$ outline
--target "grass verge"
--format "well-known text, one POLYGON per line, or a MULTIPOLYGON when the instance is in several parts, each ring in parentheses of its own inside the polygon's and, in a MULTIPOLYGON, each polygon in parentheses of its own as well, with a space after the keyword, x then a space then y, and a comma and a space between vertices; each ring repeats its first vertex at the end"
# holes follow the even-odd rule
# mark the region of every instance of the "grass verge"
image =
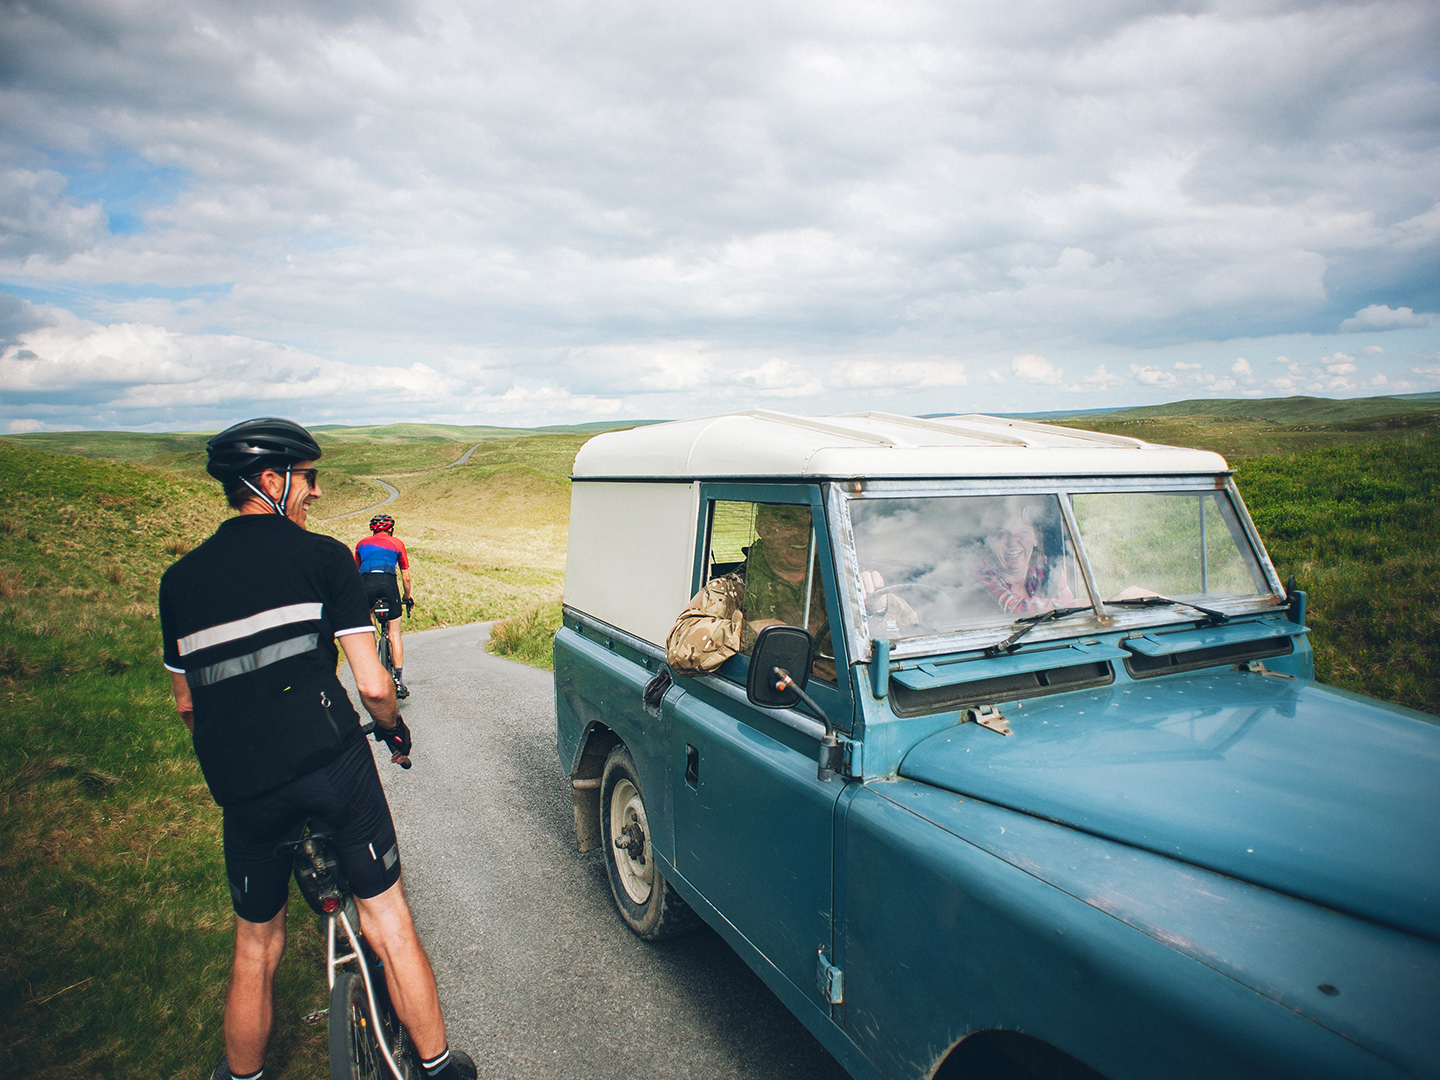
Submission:
MULTIPOLYGON (((150 469, 30 449, 0 439, 0 830, 0 874, 8 893, 0 911, 0 1076, 51 1078, 204 1076, 222 1051, 221 1009, 229 967, 233 923, 221 856, 219 815, 194 760, 188 735, 175 713, 162 665, 155 598, 159 575, 174 558, 206 537, 226 514, 213 484, 174 479, 150 469)), ((297 918, 281 977, 274 1068, 293 1076, 317 1074, 324 1058, 322 1032, 296 1019, 322 1003, 321 944, 310 918, 297 918)))
POLYGON ((486 648, 492 653, 548 670, 553 670, 553 639, 562 622, 562 605, 557 601, 533 606, 509 618, 494 623, 486 648))

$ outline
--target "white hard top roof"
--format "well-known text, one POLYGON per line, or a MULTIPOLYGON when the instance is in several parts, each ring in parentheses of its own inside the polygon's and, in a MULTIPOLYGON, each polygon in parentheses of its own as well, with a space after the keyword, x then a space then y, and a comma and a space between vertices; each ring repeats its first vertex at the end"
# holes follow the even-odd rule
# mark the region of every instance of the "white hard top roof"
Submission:
POLYGON ((582 447, 573 466, 575 479, 684 479, 722 477, 903 478, 973 476, 1087 476, 1151 474, 1212 474, 1228 470, 1224 458, 1212 452, 1152 444, 1126 437, 977 414, 928 419, 874 412, 808 418, 761 409, 704 418, 664 423, 597 435, 582 447))

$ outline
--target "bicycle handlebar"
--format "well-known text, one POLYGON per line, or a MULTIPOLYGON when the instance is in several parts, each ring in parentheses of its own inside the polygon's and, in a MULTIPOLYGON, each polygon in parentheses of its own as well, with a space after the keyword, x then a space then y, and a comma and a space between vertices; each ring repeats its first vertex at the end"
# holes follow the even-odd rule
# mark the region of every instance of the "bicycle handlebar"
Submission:
MULTIPOLYGON (((402 769, 409 770, 413 764, 410 758, 406 755, 395 752, 392 756, 392 763, 400 765, 402 769)), ((377 723, 373 719, 359 726, 363 736, 372 736, 378 727, 377 723)))

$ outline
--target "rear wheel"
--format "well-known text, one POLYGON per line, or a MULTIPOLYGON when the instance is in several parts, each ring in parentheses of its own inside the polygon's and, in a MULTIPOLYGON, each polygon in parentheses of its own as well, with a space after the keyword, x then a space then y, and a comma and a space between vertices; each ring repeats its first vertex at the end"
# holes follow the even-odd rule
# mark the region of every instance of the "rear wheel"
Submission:
POLYGON ((328 1015, 329 1023, 331 1080, 378 1080, 389 1075, 375 1039, 376 1022, 370 1011, 362 978, 356 973, 344 972, 337 976, 332 990, 328 1015))
POLYGON ((601 836, 611 888, 622 919, 636 935, 646 940, 659 940, 693 930, 699 920, 694 912, 664 878, 655 863, 644 796, 632 756, 622 744, 611 750, 604 767, 601 786, 601 836))

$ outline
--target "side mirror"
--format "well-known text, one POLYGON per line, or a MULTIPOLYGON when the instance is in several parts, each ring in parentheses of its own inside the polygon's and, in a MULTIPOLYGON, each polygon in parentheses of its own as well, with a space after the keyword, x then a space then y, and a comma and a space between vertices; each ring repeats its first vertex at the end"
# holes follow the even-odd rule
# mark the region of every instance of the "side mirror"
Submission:
POLYGON ((795 626, 775 625, 761 631, 751 653, 746 695, 752 704, 767 708, 787 708, 796 705, 802 698, 802 691, 807 683, 813 656, 813 638, 808 631, 795 626), (783 689, 777 687, 777 680, 773 673, 777 667, 790 675, 792 682, 783 689))

